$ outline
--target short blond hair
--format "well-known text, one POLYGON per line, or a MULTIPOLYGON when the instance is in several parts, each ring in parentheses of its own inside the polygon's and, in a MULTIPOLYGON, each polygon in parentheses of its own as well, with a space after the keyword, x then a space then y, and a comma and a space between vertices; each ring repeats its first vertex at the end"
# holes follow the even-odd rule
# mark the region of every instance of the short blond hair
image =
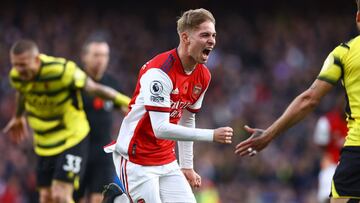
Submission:
POLYGON ((357 6, 358 11, 360 11, 360 0, 356 0, 357 6))
POLYGON ((34 41, 26 39, 21 39, 17 41, 11 46, 10 53, 15 55, 19 55, 24 53, 25 52, 30 51, 34 51, 36 53, 39 51, 38 47, 34 41))
POLYGON ((185 12, 182 15, 177 21, 177 31, 179 34, 185 31, 194 29, 198 27, 201 24, 206 21, 209 21, 215 24, 215 19, 211 12, 205 9, 202 8, 193 10, 192 9, 185 12))

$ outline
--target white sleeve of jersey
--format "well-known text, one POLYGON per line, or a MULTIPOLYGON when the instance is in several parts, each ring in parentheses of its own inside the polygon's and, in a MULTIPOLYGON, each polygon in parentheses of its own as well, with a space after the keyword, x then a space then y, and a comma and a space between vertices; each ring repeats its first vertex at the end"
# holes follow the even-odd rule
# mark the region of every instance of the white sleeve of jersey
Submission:
POLYGON ((194 110, 199 110, 201 108, 205 93, 206 93, 208 86, 205 91, 201 94, 198 100, 192 105, 188 107, 191 111, 191 109, 194 110))
POLYGON ((174 124, 169 122, 170 114, 169 112, 165 112, 153 111, 150 110, 149 112, 151 123, 155 136, 160 139, 166 139, 178 141, 213 141, 213 137, 214 131, 213 129, 203 129, 186 127, 174 124))
MULTIPOLYGON (((190 169, 194 168, 193 167, 193 142, 191 141, 178 141, 179 160, 179 164, 181 168, 190 169)), ((186 110, 184 110, 181 119, 179 123, 179 125, 191 128, 195 128, 195 113, 192 113, 186 110)))
POLYGON ((323 116, 318 121, 315 128, 314 137, 314 142, 318 145, 324 146, 328 144, 330 140, 330 126, 329 122, 327 118, 323 116))
MULTIPOLYGON (((140 94, 144 96, 144 103, 145 107, 150 107, 148 108, 155 107, 166 108, 170 108, 170 94, 172 90, 173 87, 172 82, 168 75, 161 70, 156 68, 152 68, 147 71, 147 72, 143 74, 140 80, 140 94)), ((151 110, 157 110, 155 109, 157 108, 153 109, 151 110)), ((159 109, 157 109, 161 111, 163 110, 159 109)))

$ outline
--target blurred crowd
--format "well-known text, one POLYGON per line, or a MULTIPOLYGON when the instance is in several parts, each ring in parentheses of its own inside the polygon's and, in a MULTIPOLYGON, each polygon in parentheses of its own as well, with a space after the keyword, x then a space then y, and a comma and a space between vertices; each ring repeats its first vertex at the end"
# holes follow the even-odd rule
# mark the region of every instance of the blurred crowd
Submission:
MULTIPOLYGON (((291 11, 285 14, 280 11, 271 14, 261 13, 254 15, 245 15, 233 9, 228 11, 215 10, 217 37, 217 44, 207 65, 212 73, 212 81, 205 98, 201 112, 197 115, 197 127, 212 128, 228 125, 235 129, 235 137, 231 146, 209 143, 198 143, 194 144, 195 158, 195 169, 203 177, 203 187, 195 191, 200 202, 233 203, 310 203, 316 201, 317 177, 321 152, 314 144, 312 136, 316 119, 334 105, 335 97, 344 97, 340 87, 335 89, 321 103, 320 107, 309 117, 288 131, 264 151, 253 158, 239 158, 234 155, 234 146, 248 136, 242 129, 245 124, 254 127, 265 128, 279 116, 295 96, 309 87, 318 74, 327 55, 338 44, 349 40, 357 34, 355 27, 355 4, 354 9, 344 14, 314 14, 307 16, 291 15, 291 11)), ((125 8, 120 10, 81 6, 54 8, 48 9, 44 7, 28 4, 24 6, 9 6, 0 10, 0 128, 4 127, 14 111, 14 92, 8 83, 7 76, 11 67, 8 55, 8 50, 13 42, 21 38, 29 38, 38 43, 42 52, 51 55, 64 57, 78 62, 82 43, 91 35, 100 35, 109 41, 111 48, 110 71, 122 85, 126 94, 131 95, 135 85, 138 71, 143 64, 158 53, 177 47, 176 18, 182 10, 176 9, 159 9, 153 12, 133 11, 125 8)), ((33 152, 30 138, 20 145, 13 145, 5 134, 0 134, 0 202, 19 203, 37 202, 36 195, 33 152)), ((115 112, 114 138, 116 136, 122 117, 115 112)))

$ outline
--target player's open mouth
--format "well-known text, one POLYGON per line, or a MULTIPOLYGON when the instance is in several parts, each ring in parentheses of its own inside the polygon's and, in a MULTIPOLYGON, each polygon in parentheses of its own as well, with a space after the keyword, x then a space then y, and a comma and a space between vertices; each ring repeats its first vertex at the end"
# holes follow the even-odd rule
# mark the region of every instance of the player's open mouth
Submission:
POLYGON ((206 48, 203 50, 203 54, 206 56, 208 56, 212 50, 212 48, 206 48))

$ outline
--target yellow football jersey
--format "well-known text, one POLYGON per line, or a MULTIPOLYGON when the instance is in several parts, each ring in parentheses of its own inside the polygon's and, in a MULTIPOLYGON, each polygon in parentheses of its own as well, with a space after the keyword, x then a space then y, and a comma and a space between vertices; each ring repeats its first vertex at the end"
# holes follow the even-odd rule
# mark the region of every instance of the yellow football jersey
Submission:
POLYGON ((57 58, 41 54, 40 56, 41 64, 40 70, 34 80, 30 81, 22 81, 16 69, 12 68, 10 72, 10 82, 12 86, 24 96, 25 102, 25 109, 29 125, 34 130, 34 142, 35 152, 41 156, 50 156, 58 154, 82 141, 87 135, 90 129, 82 104, 82 100, 80 91, 85 85, 87 76, 74 62, 61 58, 57 58))
POLYGON ((349 131, 345 142, 345 146, 360 146, 360 78, 360 35, 347 43, 343 43, 337 47, 330 53, 325 61, 321 71, 318 77, 318 79, 328 82, 332 84, 336 84, 340 80, 345 89, 347 104, 346 111, 349 131))

